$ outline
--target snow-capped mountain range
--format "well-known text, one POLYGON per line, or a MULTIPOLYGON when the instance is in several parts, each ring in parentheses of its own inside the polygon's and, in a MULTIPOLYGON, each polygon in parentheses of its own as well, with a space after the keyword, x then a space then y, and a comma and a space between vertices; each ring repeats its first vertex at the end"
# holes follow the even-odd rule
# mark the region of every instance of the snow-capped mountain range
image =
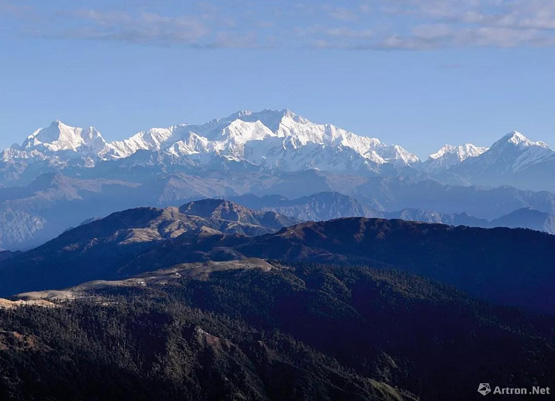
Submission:
POLYGON ((358 135, 329 124, 317 124, 288 110, 264 110, 260 112, 243 111, 200 125, 183 124, 166 128, 154 128, 138 133, 123 141, 107 142, 95 128, 75 128, 58 121, 53 122, 49 127, 37 130, 20 145, 14 145, 2 152, 0 169, 4 171, 4 180, 16 177, 31 164, 38 162, 61 169, 66 167, 81 168, 92 168, 104 162, 119 162, 126 166, 182 165, 191 168, 212 167, 234 162, 267 171, 296 172, 310 169, 341 174, 382 174, 424 175, 445 181, 454 180, 458 182, 497 185, 509 184, 526 188, 555 190, 555 152, 543 142, 534 142, 515 131, 503 137, 489 148, 467 144, 459 146, 446 145, 422 163, 418 157, 397 145, 386 145, 378 139, 358 135), (531 173, 542 182, 538 185, 529 185, 531 173))
POLYGON ((110 151, 104 153, 103 157, 123 158, 128 157, 140 150, 156 151, 178 158, 185 158, 201 164, 211 160, 204 155, 209 155, 231 161, 245 161, 257 166, 295 171, 309 168, 343 170, 354 165, 361 167, 391 163, 397 165, 408 165, 418 162, 418 158, 398 146, 389 146, 382 143, 377 139, 356 135, 330 124, 316 124, 288 110, 277 111, 266 110, 259 112, 241 111, 226 118, 214 120, 202 125, 181 125, 163 129, 153 129, 139 133, 127 140, 108 144, 110 151))
POLYGON ((91 166, 90 159, 101 161, 115 160, 128 158, 140 151, 155 152, 169 157, 174 163, 180 159, 199 165, 209 163, 212 158, 222 158, 229 161, 243 161, 257 166, 295 171, 309 168, 343 170, 354 167, 361 168, 389 163, 402 166, 417 163, 419 158, 396 145, 385 145, 377 139, 357 135, 330 124, 316 124, 287 110, 279 111, 264 110, 258 113, 243 111, 222 119, 214 120, 202 125, 183 124, 166 128, 155 128, 140 132, 123 141, 107 142, 97 130, 91 127, 86 129, 71 127, 59 121, 53 122, 49 127, 38 130, 28 137, 23 144, 4 151, 2 159, 6 161, 14 159, 52 159, 58 162, 68 159, 82 158, 88 161, 87 166, 91 166))
POLYGON ((489 170, 494 169, 499 172, 518 172, 526 169, 534 165, 553 160, 554 152, 548 145, 541 141, 533 142, 517 131, 513 131, 494 143, 487 151, 482 151, 483 155, 476 160, 469 160, 464 166, 470 168, 475 167, 479 164, 480 168, 489 170))

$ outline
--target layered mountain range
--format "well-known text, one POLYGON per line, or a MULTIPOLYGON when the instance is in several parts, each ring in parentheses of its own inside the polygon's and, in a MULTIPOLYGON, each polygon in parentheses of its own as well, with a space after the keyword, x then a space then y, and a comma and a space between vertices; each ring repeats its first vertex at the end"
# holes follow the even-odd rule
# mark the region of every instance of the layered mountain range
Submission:
POLYGON ((232 200, 253 209, 276 212, 305 221, 319 221, 347 217, 371 217, 445 224, 455 226, 466 226, 488 228, 500 227, 525 228, 555 234, 555 215, 537 210, 531 207, 522 207, 498 218, 490 220, 473 216, 467 213, 445 213, 421 209, 407 208, 391 212, 369 208, 352 197, 335 192, 326 192, 291 200, 280 196, 268 196, 260 197, 249 195, 229 198, 232 200))
POLYGON ((484 376, 496 386, 524 388, 547 387, 554 374, 555 236, 531 230, 503 228, 488 229, 421 223, 395 219, 355 217, 299 223, 264 206, 271 202, 282 205, 281 211, 305 210, 331 215, 366 209, 344 195, 328 193, 302 200, 310 209, 281 197, 242 197, 260 208, 256 211, 226 200, 208 199, 166 208, 141 207, 120 211, 103 218, 90 220, 27 252, 0 252, 0 297, 0 339, 0 399, 49 399, 284 400, 472 400, 484 376))
MULTIPOLYGON (((335 184, 327 176, 316 173, 301 173, 287 176, 265 177, 276 182, 273 186, 257 192, 261 197, 249 191, 244 196, 225 188, 224 177, 201 177, 175 173, 168 177, 142 183, 117 180, 91 179, 77 179, 54 174, 42 175, 29 185, 24 187, 0 188, 0 248, 14 250, 29 249, 57 236, 69 228, 80 225, 83 221, 106 216, 115 211, 144 205, 157 207, 178 206, 190 201, 206 198, 225 198, 255 210, 272 211, 288 216, 293 221, 318 221, 336 218, 357 216, 391 218, 448 224, 484 227, 506 226, 527 228, 554 233, 555 195, 545 192, 521 191, 511 187, 491 188, 448 186, 429 180, 422 181, 392 177, 368 179, 355 188, 351 196, 337 192, 335 184), (296 198, 268 194, 279 193, 303 179, 322 183, 312 189, 326 191, 296 198), (504 219, 508 215, 512 215, 512 219, 504 219)), ((248 188, 258 179, 264 181, 262 177, 246 176, 243 182, 234 181, 238 187, 248 188)))
POLYGON ((224 198, 256 210, 273 211, 287 216, 295 221, 324 220, 343 217, 371 217, 392 218, 458 225, 485 227, 503 226, 528 228, 553 233, 553 216, 555 212, 555 195, 548 192, 523 191, 511 187, 487 188, 468 186, 447 186, 436 181, 394 177, 376 177, 360 180, 349 190, 345 189, 346 180, 316 172, 303 172, 283 175, 257 175, 209 174, 205 177, 183 174, 175 174, 141 182, 114 180, 73 178, 52 173, 40 176, 28 186, 0 188, 0 248, 12 250, 30 249, 87 220, 106 216, 115 211, 144 205, 156 207, 178 206, 191 201, 207 198, 224 198), (509 220, 502 218, 510 214, 514 217, 509 220), (295 196, 275 195, 281 193, 295 196))
POLYGON ((394 218, 459 225, 491 227, 495 224, 536 229, 552 233, 555 210, 554 179, 554 152, 543 142, 533 142, 516 132, 506 135, 489 148, 471 145, 453 146, 447 145, 423 162, 400 146, 383 144, 379 139, 360 136, 329 124, 316 124, 288 110, 255 112, 244 111, 200 125, 186 124, 140 132, 123 141, 107 142, 95 128, 75 128, 58 121, 33 133, 20 145, 14 145, 2 152, 0 162, 0 248, 14 250, 34 247, 89 219, 106 216, 115 211, 138 206, 166 207, 206 198, 229 199, 256 209, 277 211, 294 219, 303 221, 356 216, 394 218), (516 212, 510 220, 503 217, 516 212))
POLYGON ((448 283, 476 296, 498 303, 521 306, 555 313, 555 298, 551 289, 555 282, 552 262, 555 257, 555 236, 530 230, 499 228, 490 230, 462 226, 456 227, 439 224, 428 224, 395 219, 391 220, 361 217, 337 219, 292 225, 292 220, 272 211, 254 211, 231 202, 219 200, 205 200, 167 209, 137 208, 115 213, 105 218, 86 223, 30 251, 13 255, 0 263, 0 297, 24 291, 61 288, 88 280, 120 278, 151 270, 170 267, 178 263, 214 260, 233 260, 254 257, 292 262, 311 262, 341 264, 365 264, 377 267, 393 267, 448 283))
POLYGON ((48 168, 73 174, 88 174, 78 170, 98 168, 94 175, 112 179, 107 174, 115 165, 129 169, 141 167, 151 169, 240 169, 277 172, 298 172, 312 169, 330 173, 369 175, 408 175, 419 176, 426 174, 452 184, 457 183, 498 185, 512 185, 526 189, 555 190, 555 180, 550 173, 555 163, 555 152, 543 142, 534 142, 515 131, 503 137, 489 148, 469 144, 458 146, 447 145, 422 162, 413 154, 397 145, 387 145, 375 138, 357 135, 330 124, 317 124, 288 110, 264 110, 260 112, 243 111, 200 125, 183 124, 166 128, 155 128, 138 133, 123 141, 107 142, 96 129, 71 127, 59 121, 33 133, 20 145, 15 145, 3 152, 1 166, 3 184, 34 179, 38 169, 32 165, 39 163, 48 168))
POLYGON ((378 171, 380 165, 389 164, 405 166, 418 162, 418 158, 398 146, 388 146, 373 138, 359 136, 329 124, 316 124, 287 110, 279 111, 264 110, 258 113, 243 111, 222 119, 214 120, 202 125, 185 124, 166 128, 155 128, 139 133, 124 141, 106 142, 99 132, 91 127, 86 129, 71 127, 59 121, 53 122, 49 127, 37 130, 25 140, 21 146, 15 145, 3 153, 2 160, 7 164, 22 161, 48 161, 51 165, 91 167, 101 162, 126 159, 123 165, 134 166, 157 162, 195 167, 206 167, 228 162, 240 162, 270 170, 297 171, 314 168, 336 172, 357 171, 378 171))
POLYGON ((72 128, 58 121, 2 153, 0 164, 0 248, 0 255, 0 399, 163 400, 467 400, 482 396, 476 392, 478 384, 487 380, 494 386, 520 388, 547 387, 554 376, 555 240, 555 200, 552 149, 514 131, 487 148, 472 145, 446 146, 422 162, 401 147, 351 133, 331 125, 315 124, 289 111, 265 111, 257 113, 243 112, 202 125, 183 125, 141 132, 124 141, 107 142, 95 128, 72 128))

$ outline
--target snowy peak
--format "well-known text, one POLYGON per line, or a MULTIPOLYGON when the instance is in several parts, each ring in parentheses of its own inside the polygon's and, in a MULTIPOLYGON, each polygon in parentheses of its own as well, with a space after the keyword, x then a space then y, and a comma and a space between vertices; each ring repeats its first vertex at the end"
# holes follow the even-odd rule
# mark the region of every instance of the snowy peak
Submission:
POLYGON ((225 128, 222 131, 214 141, 231 142, 239 144, 243 144, 249 141, 256 140, 262 140, 266 138, 275 136, 273 132, 259 120, 252 122, 246 122, 242 120, 234 120, 225 128))
POLYGON ((144 150, 155 151, 160 150, 167 141, 174 136, 175 132, 180 130, 185 126, 173 126, 168 128, 152 128, 146 131, 142 131, 123 141, 115 141, 110 143, 107 151, 103 156, 108 159, 116 159, 129 157, 140 150, 144 150))
POLYGON ((168 148, 167 151, 169 154, 178 157, 202 153, 206 153, 209 151, 208 144, 208 140, 193 133, 189 133, 191 134, 186 139, 178 141, 168 148))
MULTIPOLYGON (((419 162, 418 158, 401 147, 396 145, 392 146, 384 144, 376 138, 356 135, 331 124, 318 124, 296 114, 290 110, 285 109, 280 111, 270 110, 265 110, 240 117, 242 121, 254 122, 256 121, 261 123, 275 134, 267 137, 283 138, 279 146, 284 149, 299 151, 307 146, 311 149, 318 145, 322 147, 330 147, 339 152, 343 150, 352 150, 361 157, 365 163, 383 164, 388 163, 399 165, 408 165, 419 162)), ((275 140, 269 142, 275 145, 275 140)))
POLYGON ((553 162, 555 158, 555 152, 546 144, 540 141, 536 142, 532 141, 519 132, 513 131, 494 143, 489 150, 478 157, 467 161, 461 165, 461 171, 467 175, 472 177, 487 176, 494 174, 513 174, 521 172, 533 166, 539 166, 546 162, 553 162))
POLYGON ((270 171, 295 172, 310 169, 343 174, 391 174, 407 167, 413 167, 432 174, 454 173, 471 181, 473 177, 482 176, 486 173, 505 174, 523 170, 533 165, 544 166, 544 162, 555 164, 554 152, 543 142, 533 142, 517 131, 507 134, 488 148, 467 144, 457 146, 445 145, 421 164, 419 158, 398 145, 388 145, 375 138, 355 134, 331 124, 315 123, 287 109, 279 110, 266 109, 258 112, 243 110, 223 118, 212 120, 204 124, 184 124, 142 131, 124 140, 107 143, 97 129, 73 127, 58 121, 31 134, 21 146, 15 145, 0 154, 2 162, 13 165, 15 159, 28 165, 39 160, 57 169, 69 166, 93 167, 103 161, 125 160, 126 167, 145 166, 166 168, 171 165, 177 168, 221 168, 229 162, 238 162, 237 166, 270 171))
POLYGON ((167 128, 159 128, 141 132, 126 140, 114 142, 108 145, 109 150, 103 154, 105 159, 119 159, 128 157, 141 150, 157 152, 171 157, 172 163, 195 164, 209 164, 220 158, 245 162, 257 166, 273 169, 277 168, 295 171, 310 168, 338 171, 348 171, 352 168, 372 169, 377 165, 388 163, 404 166, 419 162, 418 158, 399 146, 391 146, 384 144, 375 138, 360 136, 329 124, 316 124, 286 109, 280 110, 266 110, 258 112, 244 110, 233 114, 225 118, 217 119, 201 125, 186 124, 167 128))
POLYGON ((517 131, 513 131, 505 136, 503 139, 507 142, 517 145, 521 145, 528 146, 533 143, 521 133, 517 131))
POLYGON ((429 159, 421 166, 424 171, 436 173, 451 169, 471 179, 493 174, 513 174, 535 165, 554 159, 554 152, 543 142, 533 142, 517 130, 507 134, 493 144, 491 148, 479 147, 469 144, 458 146, 446 145, 437 152, 430 155, 429 159))
POLYGON ((521 148, 531 147, 535 147, 547 149, 550 149, 548 145, 543 142, 539 141, 538 142, 534 142, 530 140, 525 136, 521 133, 517 131, 513 131, 503 137, 492 145, 492 149, 498 147, 502 146, 506 146, 507 144, 521 148))
POLYGON ((254 122, 259 121, 273 132, 277 133, 283 123, 287 125, 287 121, 302 124, 310 123, 310 121, 296 114, 289 109, 277 110, 265 109, 259 112, 255 112, 244 110, 233 114, 224 120, 231 122, 235 120, 241 120, 247 122, 254 122))
POLYGON ((241 110, 235 113, 234 113, 227 118, 230 120, 234 120, 243 117, 247 117, 252 115, 254 113, 250 110, 241 110))
POLYGON ((48 153, 66 151, 81 152, 85 154, 97 154, 106 146, 106 142, 102 136, 95 128, 91 127, 84 129, 67 125, 56 119, 49 127, 40 129, 31 134, 24 142, 21 147, 24 151, 31 151, 35 150, 48 153))
POLYGON ((548 145, 541 141, 535 142, 530 140, 522 134, 516 131, 514 131, 502 137, 499 141, 494 143, 489 151, 484 154, 484 158, 490 165, 495 164, 497 168, 501 168, 505 167, 513 171, 518 171, 533 164, 543 161, 554 156, 554 152, 548 145))
POLYGON ((470 157, 477 157, 489 149, 485 147, 479 147, 472 144, 467 144, 456 146, 446 144, 446 145, 439 150, 435 153, 430 155, 429 159, 433 160, 437 160, 443 158, 453 158, 461 162, 470 157))
POLYGON ((435 153, 431 154, 426 162, 423 163, 423 170, 430 172, 435 172, 451 168, 459 165, 467 159, 474 158, 479 156, 489 149, 485 147, 479 147, 469 143, 457 146, 449 145, 444 146, 435 153))

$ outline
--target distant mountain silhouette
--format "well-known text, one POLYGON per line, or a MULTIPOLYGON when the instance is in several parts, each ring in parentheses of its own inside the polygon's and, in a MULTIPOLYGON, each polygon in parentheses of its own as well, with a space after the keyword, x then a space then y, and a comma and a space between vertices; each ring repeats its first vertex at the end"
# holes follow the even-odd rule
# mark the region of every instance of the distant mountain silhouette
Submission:
MULTIPOLYGON (((308 196, 290 200, 284 197, 277 195, 259 197, 254 195, 247 195, 230 198, 236 202, 253 209, 270 210, 305 221, 320 221, 346 217, 373 217, 446 224, 455 226, 462 225, 476 227, 491 228, 495 227, 528 228, 555 234, 555 218, 551 213, 537 211, 530 207, 520 209, 517 215, 513 216, 514 211, 505 216, 490 220, 473 216, 465 212, 456 213, 442 212, 431 210, 412 208, 406 208, 394 211, 385 211, 364 206, 356 198, 335 192, 323 192, 308 196)), ((469 207, 473 208, 471 201, 472 196, 470 196, 469 207)), ((495 201, 493 198, 487 201, 495 201)), ((445 208, 441 205, 440 210, 445 208)))
POLYGON ((228 199, 252 209, 277 212, 299 220, 325 220, 342 217, 397 217, 394 213, 416 216, 427 222, 442 222, 456 225, 469 223, 463 215, 474 216, 473 225, 478 225, 477 220, 492 220, 522 208, 529 208, 555 215, 555 193, 524 191, 509 187, 491 188, 444 184, 421 177, 374 177, 338 176, 315 170, 285 173, 270 173, 251 171, 212 170, 199 174, 172 171, 154 172, 138 167, 131 169, 119 168, 106 161, 99 168, 105 169, 98 178, 87 168, 75 176, 50 173, 41 175, 26 185, 0 189, 0 249, 25 250, 38 246, 86 220, 96 217, 104 217, 114 212, 130 208, 147 206, 156 207, 178 206, 188 202, 208 198, 228 199), (104 175, 114 177, 107 180, 104 175))
POLYGON ((352 197, 335 192, 322 192, 312 195, 290 200, 279 195, 259 197, 252 195, 246 195, 238 197, 232 197, 231 199, 250 208, 265 210, 270 210, 305 221, 317 221, 326 220, 343 217, 366 217, 373 216, 377 213, 361 205, 357 200, 352 197))
POLYGON ((227 220, 236 222, 245 225, 253 225, 277 230, 283 227, 292 225, 299 222, 299 220, 282 215, 273 211, 255 211, 226 200, 214 199, 203 199, 205 200, 193 201, 182 206, 178 209, 183 214, 199 216, 213 220, 227 220))
POLYGON ((554 215, 529 208, 523 208, 494 220, 490 224, 491 226, 514 227, 521 227, 555 234, 555 217, 554 215))

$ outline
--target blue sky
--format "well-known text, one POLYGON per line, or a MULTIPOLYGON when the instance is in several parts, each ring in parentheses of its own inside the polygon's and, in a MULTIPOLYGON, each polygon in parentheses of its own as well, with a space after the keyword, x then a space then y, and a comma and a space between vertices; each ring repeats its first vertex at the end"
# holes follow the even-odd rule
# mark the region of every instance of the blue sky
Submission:
POLYGON ((120 139, 146 128, 187 122, 199 123, 243 109, 288 108, 316 122, 329 122, 360 134, 378 137, 386 143, 397 143, 423 157, 446 143, 488 145, 515 128, 529 137, 555 146, 555 3, 543 0, 462 0, 274 1, 214 1, 188 2, 161 0, 157 2, 136 0, 55 1, 0 0, 0 148, 22 141, 27 134, 57 118, 71 125, 97 127, 108 140, 120 139))

